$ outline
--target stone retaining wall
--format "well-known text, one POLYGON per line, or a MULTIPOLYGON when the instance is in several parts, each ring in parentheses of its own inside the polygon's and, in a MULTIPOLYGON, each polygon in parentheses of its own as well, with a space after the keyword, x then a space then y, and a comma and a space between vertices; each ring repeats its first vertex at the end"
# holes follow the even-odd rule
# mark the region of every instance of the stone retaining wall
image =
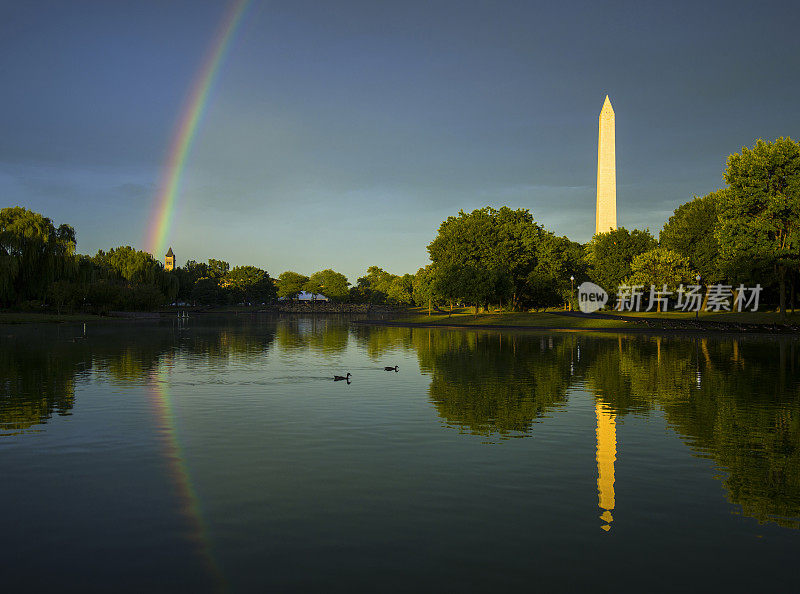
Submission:
POLYGON ((282 313, 322 313, 353 314, 358 313, 362 314, 385 313, 394 313, 398 310, 394 308, 382 305, 348 303, 318 302, 283 302, 261 308, 262 310, 271 311, 282 313))

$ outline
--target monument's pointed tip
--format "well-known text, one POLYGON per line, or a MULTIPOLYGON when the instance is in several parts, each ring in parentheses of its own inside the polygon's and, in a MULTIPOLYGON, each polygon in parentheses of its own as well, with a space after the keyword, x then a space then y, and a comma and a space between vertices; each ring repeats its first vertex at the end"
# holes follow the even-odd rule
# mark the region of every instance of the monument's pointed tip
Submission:
POLYGON ((609 113, 613 114, 614 111, 608 95, 606 95, 601 111, 601 113, 609 113))

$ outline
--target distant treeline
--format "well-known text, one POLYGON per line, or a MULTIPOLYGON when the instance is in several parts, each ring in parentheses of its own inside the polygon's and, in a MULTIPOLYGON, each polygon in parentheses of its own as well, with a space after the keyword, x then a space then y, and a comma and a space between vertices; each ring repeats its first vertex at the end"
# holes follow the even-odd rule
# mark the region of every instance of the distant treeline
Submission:
POLYGON ((618 229, 596 235, 584 245, 544 229, 527 209, 485 208, 452 216, 440 225, 436 238, 427 246, 431 263, 412 274, 394 275, 374 265, 352 286, 344 275, 328 268, 307 276, 289 270, 272 279, 268 272, 254 266, 230 267, 226 261, 211 259, 206 263, 191 261, 169 272, 151 255, 125 245, 91 256, 75 254, 75 231, 68 225, 55 226, 49 218, 20 207, 0 210, 0 304, 23 309, 41 308, 43 303, 56 310, 106 311, 112 309, 151 309, 177 301, 196 305, 261 304, 280 298, 291 299, 305 291, 343 302, 448 307, 466 303, 478 310, 492 305, 515 311, 564 305, 575 298, 575 287, 589 279, 612 293, 622 284, 651 285, 674 292, 681 284, 694 285, 699 274, 702 284, 761 285, 765 290, 761 301, 774 299, 785 313, 787 298, 793 310, 795 290, 800 278, 800 144, 784 137, 769 143, 759 140, 754 147, 729 156, 724 176, 727 187, 679 206, 661 231, 658 242, 649 230, 618 229))

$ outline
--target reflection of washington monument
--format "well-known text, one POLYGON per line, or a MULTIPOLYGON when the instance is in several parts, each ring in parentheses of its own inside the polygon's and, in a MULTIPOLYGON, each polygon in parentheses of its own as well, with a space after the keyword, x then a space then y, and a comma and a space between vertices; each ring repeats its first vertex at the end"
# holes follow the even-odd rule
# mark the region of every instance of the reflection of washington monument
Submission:
MULTIPOLYGON (((600 527, 607 532, 610 530, 613 517, 612 513, 615 508, 615 489, 616 435, 616 415, 611 407, 600 402, 595 395, 596 429, 596 457, 598 473, 597 477, 598 507, 603 510, 599 517, 605 523, 600 527)), ((570 367, 570 375, 574 375, 574 357, 570 367)), ((578 345, 577 354, 577 361, 580 361, 581 355, 580 345, 578 345)), ((621 338, 619 338, 619 343, 620 352, 622 347, 621 338)))
POLYGON ((615 476, 616 446, 616 430, 615 415, 607 405, 597 402, 596 409, 597 426, 596 431, 596 456, 598 472, 597 484, 598 494, 598 505, 603 511, 600 517, 605 523, 601 526, 603 530, 609 531, 613 520, 612 512, 615 507, 615 492, 614 488, 615 476))

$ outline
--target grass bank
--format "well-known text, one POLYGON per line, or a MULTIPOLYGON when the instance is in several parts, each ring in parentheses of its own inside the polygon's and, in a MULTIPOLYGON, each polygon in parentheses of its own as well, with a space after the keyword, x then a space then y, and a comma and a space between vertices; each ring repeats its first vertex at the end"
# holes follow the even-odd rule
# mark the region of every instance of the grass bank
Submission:
POLYGON ((561 315, 556 312, 527 312, 485 313, 474 315, 468 308, 454 310, 452 316, 445 313, 434 313, 429 316, 426 310, 419 308, 412 308, 405 314, 391 318, 392 323, 418 325, 494 327, 509 327, 555 329, 616 329, 647 328, 645 323, 638 321, 632 321, 619 318, 611 319, 595 317, 577 317, 561 315))
POLYGON ((0 312, 0 324, 17 324, 40 323, 72 323, 95 322, 113 322, 120 321, 116 318, 112 318, 91 314, 61 314, 49 313, 27 312, 0 312))
POLYGON ((559 310, 535 312, 505 313, 497 312, 474 315, 469 308, 456 309, 451 315, 444 313, 428 314, 425 308, 411 308, 403 314, 392 318, 390 323, 400 325, 425 326, 492 327, 567 330, 636 330, 666 331, 795 332, 800 331, 800 312, 781 319, 779 313, 771 311, 759 312, 703 312, 696 318, 694 312, 627 312, 623 315, 612 312, 589 314, 559 310))

